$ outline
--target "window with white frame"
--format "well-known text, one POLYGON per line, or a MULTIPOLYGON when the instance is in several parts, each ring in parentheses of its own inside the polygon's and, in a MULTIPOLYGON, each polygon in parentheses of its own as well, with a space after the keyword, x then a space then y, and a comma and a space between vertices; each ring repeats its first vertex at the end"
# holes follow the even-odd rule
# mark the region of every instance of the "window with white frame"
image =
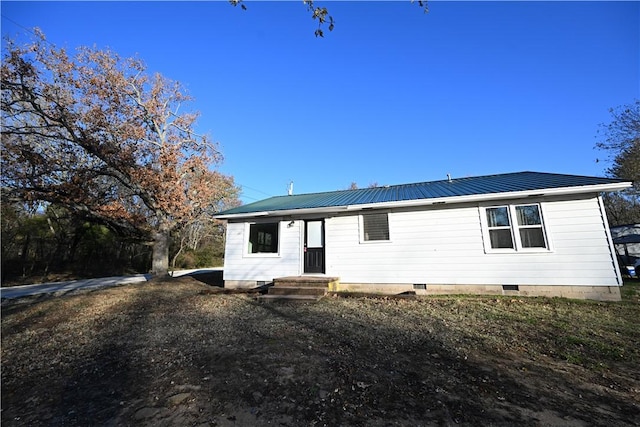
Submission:
POLYGON ((485 236, 485 249, 498 251, 505 250, 539 250, 548 249, 548 246, 540 204, 527 204, 525 205, 510 205, 485 207, 482 220, 485 236))
POLYGON ((257 223, 249 224, 248 252, 249 254, 270 253, 278 253, 278 239, 279 223, 257 223))
POLYGON ((514 248, 513 236, 512 234, 511 223, 508 206, 502 206, 498 207, 494 207, 486 208, 486 216, 487 226, 491 248, 495 249, 514 248))
POLYGON ((361 215, 362 221, 362 227, 363 233, 362 235, 363 241, 390 241, 388 215, 385 211, 385 213, 374 213, 361 215))
POLYGON ((535 204, 533 205, 523 205, 515 207, 517 221, 516 225, 519 233, 520 243, 523 248, 547 248, 543 226, 541 213, 539 205, 535 204))

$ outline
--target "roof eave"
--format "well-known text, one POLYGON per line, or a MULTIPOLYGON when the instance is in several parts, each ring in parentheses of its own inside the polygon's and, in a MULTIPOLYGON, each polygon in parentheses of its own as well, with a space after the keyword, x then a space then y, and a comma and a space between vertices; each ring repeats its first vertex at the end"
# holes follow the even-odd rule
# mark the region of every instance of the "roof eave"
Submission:
POLYGON ((282 216, 301 215, 325 213, 333 213, 343 211, 347 209, 347 206, 333 206, 329 207, 309 208, 264 211, 249 213, 225 214, 213 216, 218 219, 232 219, 255 218, 269 216, 282 216))
POLYGON ((273 216, 284 216, 335 213, 346 211, 356 211, 368 209, 384 209, 449 204, 457 204, 475 202, 488 202, 498 200, 510 200, 538 196, 555 196, 575 194, 597 193, 623 190, 632 186, 632 182, 626 181, 622 182, 593 185, 564 187, 483 194, 419 199, 402 201, 383 202, 325 207, 293 209, 218 215, 214 216, 219 219, 240 219, 273 216))

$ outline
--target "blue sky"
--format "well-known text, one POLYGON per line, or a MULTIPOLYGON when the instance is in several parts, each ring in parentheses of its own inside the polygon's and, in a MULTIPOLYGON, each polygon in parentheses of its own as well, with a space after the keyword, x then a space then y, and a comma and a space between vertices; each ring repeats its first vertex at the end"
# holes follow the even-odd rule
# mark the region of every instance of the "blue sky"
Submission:
POLYGON ((183 83, 195 99, 190 107, 201 112, 198 128, 220 143, 225 159, 220 168, 242 186, 244 203, 286 193, 288 182, 292 180, 295 194, 348 188, 351 183, 388 185, 479 175, 527 170, 601 176, 606 172, 605 154, 594 149, 599 124, 610 121, 609 108, 630 103, 640 96, 640 2, 430 2, 428 15, 408 0, 381 2, 315 2, 328 8, 337 26, 322 39, 314 37, 315 24, 299 1, 268 2, 245 0, 246 11, 223 2, 1 2, 2 35, 27 41, 27 29, 40 26, 51 43, 71 49, 84 44, 110 48, 123 56, 139 55, 151 70, 183 83))

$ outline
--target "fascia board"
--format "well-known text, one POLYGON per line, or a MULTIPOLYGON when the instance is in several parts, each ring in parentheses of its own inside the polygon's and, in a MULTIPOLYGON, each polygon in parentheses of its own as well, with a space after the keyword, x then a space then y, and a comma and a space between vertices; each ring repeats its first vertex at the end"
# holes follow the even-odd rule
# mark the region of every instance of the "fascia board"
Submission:
POLYGON ((312 214, 333 213, 340 212, 346 210, 348 206, 334 206, 332 207, 307 208, 284 210, 266 211, 251 213, 243 213, 224 215, 216 215, 215 218, 220 219, 236 219, 251 218, 271 216, 299 216, 312 214))
POLYGON ((615 183, 583 186, 577 186, 509 192, 494 193, 475 195, 445 197, 399 201, 362 204, 343 206, 267 211, 214 216, 218 219, 239 219, 272 216, 287 216, 332 213, 337 213, 347 211, 357 211, 367 209, 384 209, 449 204, 454 204, 525 198, 535 196, 551 196, 606 192, 623 190, 632 186, 632 182, 615 183))
POLYGON ((221 214, 213 215, 213 218, 222 220, 225 219, 241 218, 248 217, 262 217, 270 215, 270 212, 266 211, 262 211, 258 212, 249 213, 227 214, 221 214))

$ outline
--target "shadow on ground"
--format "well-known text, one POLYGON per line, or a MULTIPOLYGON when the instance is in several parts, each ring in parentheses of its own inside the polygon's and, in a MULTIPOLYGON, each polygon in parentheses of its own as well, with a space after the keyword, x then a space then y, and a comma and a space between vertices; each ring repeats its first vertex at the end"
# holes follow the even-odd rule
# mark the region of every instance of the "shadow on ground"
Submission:
POLYGON ((191 273, 190 276, 196 280, 207 285, 212 286, 223 288, 224 286, 223 273, 222 269, 218 271, 215 271, 202 273, 198 272, 191 273))

